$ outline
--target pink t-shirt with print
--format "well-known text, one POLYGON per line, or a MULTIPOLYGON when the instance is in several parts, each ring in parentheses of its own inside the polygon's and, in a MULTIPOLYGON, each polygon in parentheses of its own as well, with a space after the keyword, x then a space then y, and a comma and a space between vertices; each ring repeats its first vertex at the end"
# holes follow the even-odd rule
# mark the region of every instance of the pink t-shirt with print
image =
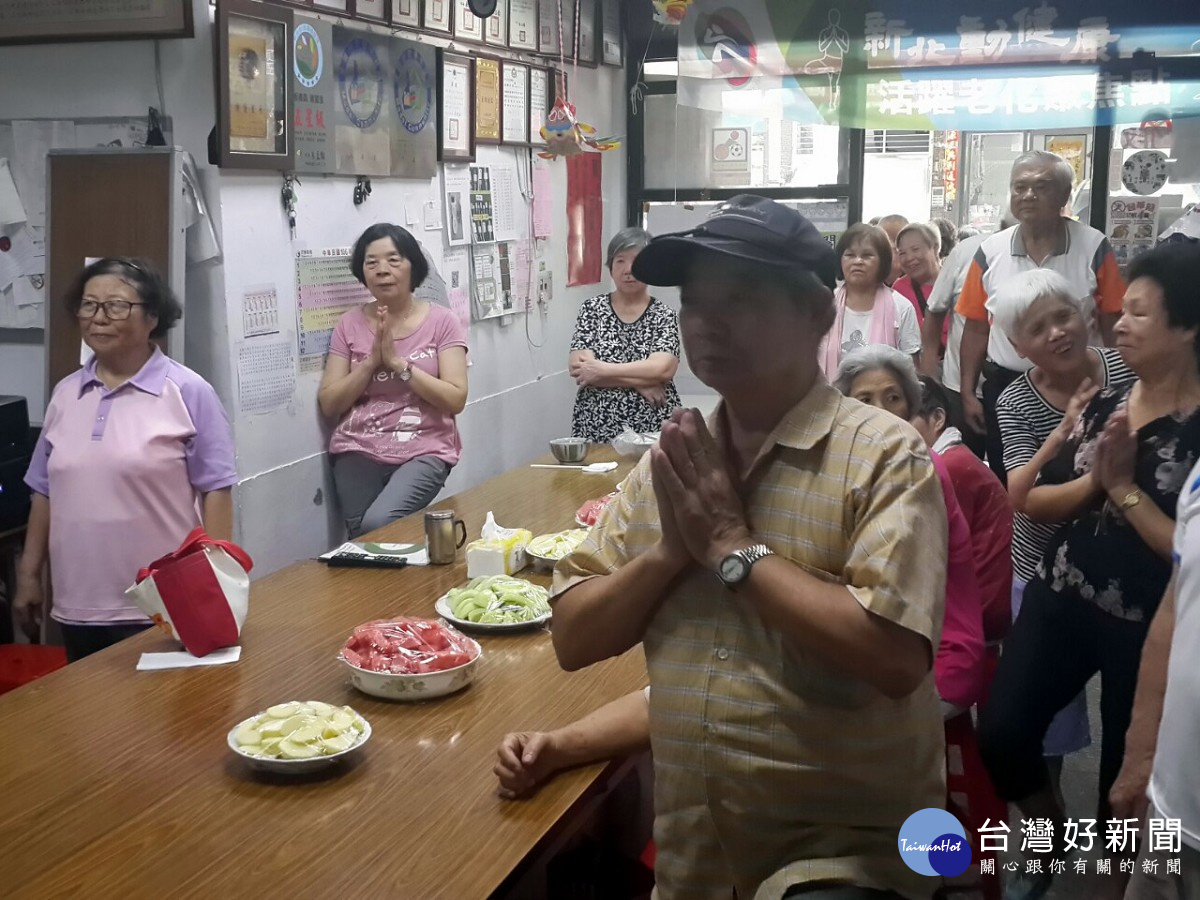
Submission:
MULTIPOLYGON (((379 371, 337 427, 330 441, 330 454, 357 452, 384 464, 401 464, 420 456, 433 455, 454 466, 461 455, 461 442, 454 416, 426 403, 393 371, 379 371)), ((451 347, 467 347, 465 327, 451 311, 432 303, 426 319, 413 334, 393 342, 397 356, 409 358, 414 366, 435 377, 439 375, 438 353, 451 347)), ((375 312, 374 303, 347 311, 336 325, 331 338, 330 353, 348 359, 353 371, 372 353, 376 336, 363 311, 375 312)))

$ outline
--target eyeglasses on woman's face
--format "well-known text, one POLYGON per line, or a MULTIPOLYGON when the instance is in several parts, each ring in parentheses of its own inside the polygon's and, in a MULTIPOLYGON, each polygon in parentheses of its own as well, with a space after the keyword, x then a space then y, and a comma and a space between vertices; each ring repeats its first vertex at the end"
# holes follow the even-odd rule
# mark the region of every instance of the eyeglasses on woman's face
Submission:
POLYGON ((104 301, 84 300, 77 311, 77 317, 81 319, 92 319, 102 309, 106 318, 113 321, 118 321, 128 319, 134 306, 145 306, 145 303, 122 300, 110 300, 104 301))

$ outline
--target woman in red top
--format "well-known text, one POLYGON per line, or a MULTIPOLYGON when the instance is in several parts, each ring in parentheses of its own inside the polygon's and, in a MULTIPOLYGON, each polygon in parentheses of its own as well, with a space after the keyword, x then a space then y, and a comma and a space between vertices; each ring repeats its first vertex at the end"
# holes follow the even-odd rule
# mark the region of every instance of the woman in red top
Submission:
POLYGON ((909 299, 917 310, 918 317, 922 322, 927 306, 927 301, 941 269, 940 247, 941 239, 937 229, 930 225, 915 223, 904 227, 897 236, 897 254, 899 264, 905 274, 893 283, 893 290, 909 299))

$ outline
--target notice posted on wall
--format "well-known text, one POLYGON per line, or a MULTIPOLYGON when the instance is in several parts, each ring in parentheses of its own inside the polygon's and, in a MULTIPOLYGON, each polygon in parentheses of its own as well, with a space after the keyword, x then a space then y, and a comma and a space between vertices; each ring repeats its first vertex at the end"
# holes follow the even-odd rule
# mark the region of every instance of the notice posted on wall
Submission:
POLYGON ((495 242, 496 238, 492 189, 492 167, 471 165, 470 170, 470 200, 471 242, 477 244, 495 242))
POLYGON ((349 268, 350 248, 342 247, 299 251, 296 262, 297 304, 297 325, 299 370, 302 374, 322 371, 334 327, 345 312, 354 307, 371 300, 371 296, 365 287, 354 277, 349 268))
POLYGON ((238 346, 238 388, 239 410, 244 414, 264 414, 285 407, 295 393, 296 375, 295 344, 290 336, 286 339, 244 342, 238 346))
POLYGON ((1160 199, 1148 197, 1121 197, 1111 199, 1109 213, 1109 239, 1116 260, 1123 270, 1136 256, 1154 246, 1157 236, 1157 222, 1160 199))
POLYGON ((471 256, 466 248, 455 248, 446 251, 443 256, 443 269, 450 308, 465 327, 470 324, 470 278, 471 256))
POLYGON ((242 308, 243 312, 243 337, 251 337, 278 333, 280 329, 279 324, 279 311, 277 291, 274 284, 265 284, 246 288, 243 294, 242 308))

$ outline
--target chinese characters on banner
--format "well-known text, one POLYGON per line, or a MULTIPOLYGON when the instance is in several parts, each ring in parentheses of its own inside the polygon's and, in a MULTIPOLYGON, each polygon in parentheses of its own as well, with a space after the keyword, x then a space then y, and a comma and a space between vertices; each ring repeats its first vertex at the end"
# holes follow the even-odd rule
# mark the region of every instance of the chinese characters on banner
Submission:
POLYGON ((1085 72, 1047 76, 1043 72, 1014 70, 1008 78, 984 77, 966 77, 968 73, 959 73, 957 78, 913 80, 879 80, 868 85, 869 102, 882 113, 898 116, 951 116, 965 113, 974 116, 989 116, 998 113, 1028 115, 1049 112, 1095 111, 1171 104, 1171 84, 1162 69, 1134 72, 1128 81, 1114 75, 1085 72))
POLYGON ((602 276, 602 248, 603 204, 601 190, 601 153, 580 153, 567 157, 567 209, 568 229, 567 242, 568 264, 568 287, 599 283, 602 276))
POLYGON ((743 0, 734 7, 726 0, 695 0, 680 34, 678 103, 722 112, 728 94, 737 93, 738 108, 763 110, 792 121, 849 127, 942 130, 1064 129, 1165 118, 1167 108, 1176 118, 1200 112, 1200 82, 1174 59, 1194 53, 1195 25, 1184 4, 1157 8, 1153 26, 1134 4, 1110 0, 1018 0, 999 6, 988 0, 961 0, 949 11, 945 5, 876 0, 861 14, 850 13, 838 0, 743 0), (1115 74, 1096 70, 1136 47, 1158 56, 1153 64, 1115 74))
POLYGON ((907 20, 877 11, 867 12, 864 24, 864 48, 871 68, 943 65, 964 66, 1004 62, 1104 62, 1110 59, 1110 47, 1123 36, 1110 28, 1108 17, 1101 15, 1086 16, 1075 21, 1059 21, 1058 8, 1043 2, 1038 6, 1027 5, 1015 10, 1010 17, 959 16, 953 34, 922 35, 919 29, 909 26, 907 20))

